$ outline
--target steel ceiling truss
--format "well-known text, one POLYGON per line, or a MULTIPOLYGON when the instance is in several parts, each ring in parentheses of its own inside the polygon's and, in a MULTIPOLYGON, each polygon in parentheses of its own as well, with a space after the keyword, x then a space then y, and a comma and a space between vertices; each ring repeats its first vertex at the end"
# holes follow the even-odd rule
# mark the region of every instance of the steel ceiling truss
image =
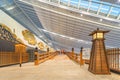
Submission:
MULTIPOLYGON (((106 44, 109 46, 118 46, 118 48, 120 44, 119 40, 120 42, 119 38, 120 39, 118 35, 119 35, 119 29, 114 28, 117 26, 113 26, 111 27, 99 24, 98 26, 98 24, 94 24, 83 20, 75 19, 77 18, 72 18, 68 16, 63 15, 56 12, 57 13, 55 13, 51 11, 42 9, 41 7, 37 7, 36 10, 39 13, 38 16, 46 30, 60 34, 68 36, 75 38, 86 40, 90 41, 91 39, 92 38, 88 37, 89 32, 90 32, 98 27, 102 28, 100 29, 111 30, 111 33, 110 31, 109 35, 106 36, 107 39, 106 44)), ((54 40, 54 41, 58 41, 60 43, 64 43, 62 44, 68 45, 74 47, 77 45, 78 45, 78 43, 74 43, 74 40, 72 43, 71 41, 67 39, 68 40, 64 40, 65 37, 63 38, 55 36, 52 33, 51 35, 54 40)), ((108 17, 109 16, 111 11, 109 10, 108 14, 106 15, 109 15, 105 17, 108 17)), ((35 8, 37 6, 34 6, 34 3, 32 3, 35 8)), ((99 8, 101 11, 100 5, 99 8)), ((84 44, 84 46, 86 45, 88 44, 84 44)), ((103 5, 102 3, 101 7, 103 5)), ((98 13, 100 12, 95 12, 98 13)), ((99 11, 98 9, 97 11, 99 11)), ((112 9, 112 6, 111 7, 112 9)))
POLYGON ((67 3, 68 5, 64 5, 65 6, 74 8, 76 9, 77 7, 77 9, 84 8, 87 10, 85 11, 91 13, 90 10, 91 9, 94 11, 96 11, 96 14, 99 15, 100 15, 101 12, 107 16, 104 17, 108 17, 111 18, 109 16, 111 15, 117 17, 113 19, 119 19, 120 20, 120 18, 118 18, 118 17, 120 13, 120 6, 118 5, 113 4, 109 3, 107 3, 100 1, 86 0, 44 0, 47 1, 59 4, 59 5, 63 5, 62 3, 64 3, 64 4, 67 3), (113 7, 117 9, 119 11, 113 14, 112 12, 116 12, 115 11, 113 8, 113 7), (93 6, 95 6, 93 7, 98 9, 96 10, 92 9, 93 6), (97 8, 98 4, 100 6, 97 8), (93 3, 94 5, 90 5, 93 3), (72 5, 74 5, 74 7, 73 6, 69 6, 72 5), (84 3, 85 6, 83 6, 84 3), (107 11, 107 13, 104 12, 107 11), (82 7, 81 5, 82 3, 82 7), (88 7, 85 7, 86 6, 88 7))

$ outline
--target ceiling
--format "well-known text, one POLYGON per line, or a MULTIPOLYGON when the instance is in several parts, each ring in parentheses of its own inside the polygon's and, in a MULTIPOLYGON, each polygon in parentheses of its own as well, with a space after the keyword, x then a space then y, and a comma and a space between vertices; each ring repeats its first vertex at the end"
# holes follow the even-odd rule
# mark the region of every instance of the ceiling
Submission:
POLYGON ((87 1, 85 0, 69 0, 71 1, 65 0, 20 0, 14 0, 14 3, 10 5, 10 6, 8 9, 7 5, 6 7, 3 6, 0 8, 20 23, 33 32, 33 33, 55 49, 60 49, 71 50, 72 47, 74 47, 76 52, 79 52, 80 47, 82 46, 85 48, 90 48, 92 44, 91 43, 91 36, 88 36, 92 31, 97 29, 98 28, 102 29, 103 30, 109 30, 110 32, 106 34, 106 38, 105 43, 107 47, 120 47, 120 6, 118 5, 113 5, 113 1, 111 5, 111 3, 107 3, 101 2, 98 0, 87 1), (11 6, 15 6, 15 8, 11 9, 9 9, 11 6), (16 16, 12 13, 16 11, 16 16))
POLYGON ((119 0, 102 0, 100 1, 108 2, 114 4, 120 4, 119 0))

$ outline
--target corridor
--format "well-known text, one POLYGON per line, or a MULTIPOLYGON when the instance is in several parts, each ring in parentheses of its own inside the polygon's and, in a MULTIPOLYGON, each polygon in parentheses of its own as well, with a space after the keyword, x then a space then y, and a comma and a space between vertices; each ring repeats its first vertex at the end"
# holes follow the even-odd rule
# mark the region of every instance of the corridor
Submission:
POLYGON ((19 65, 15 65, 7 67, 4 67, 0 68, 0 80, 120 80, 120 75, 112 73, 110 74, 112 75, 95 75, 91 73, 86 69, 88 69, 88 65, 81 66, 78 64, 72 61, 65 55, 58 55, 52 59, 38 65, 39 66, 34 66, 34 63, 26 63, 22 64, 22 67, 19 67, 19 65))

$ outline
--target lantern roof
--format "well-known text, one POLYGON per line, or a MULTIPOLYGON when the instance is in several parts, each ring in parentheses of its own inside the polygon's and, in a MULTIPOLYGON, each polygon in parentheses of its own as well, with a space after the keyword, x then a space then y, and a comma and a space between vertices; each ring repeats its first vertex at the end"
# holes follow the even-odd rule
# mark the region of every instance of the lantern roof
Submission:
POLYGON ((88 35, 91 36, 94 34, 99 32, 100 33, 108 33, 109 31, 98 30, 100 29, 98 27, 96 31, 95 29, 91 34, 88 35))

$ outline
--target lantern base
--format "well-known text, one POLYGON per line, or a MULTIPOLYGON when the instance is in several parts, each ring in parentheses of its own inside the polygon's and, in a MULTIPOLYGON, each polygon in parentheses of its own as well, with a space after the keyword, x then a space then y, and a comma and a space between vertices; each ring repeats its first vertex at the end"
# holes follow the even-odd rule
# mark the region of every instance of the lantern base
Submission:
POLYGON ((94 74, 101 75, 110 75, 112 73, 108 72, 96 72, 88 70, 89 71, 94 74))

